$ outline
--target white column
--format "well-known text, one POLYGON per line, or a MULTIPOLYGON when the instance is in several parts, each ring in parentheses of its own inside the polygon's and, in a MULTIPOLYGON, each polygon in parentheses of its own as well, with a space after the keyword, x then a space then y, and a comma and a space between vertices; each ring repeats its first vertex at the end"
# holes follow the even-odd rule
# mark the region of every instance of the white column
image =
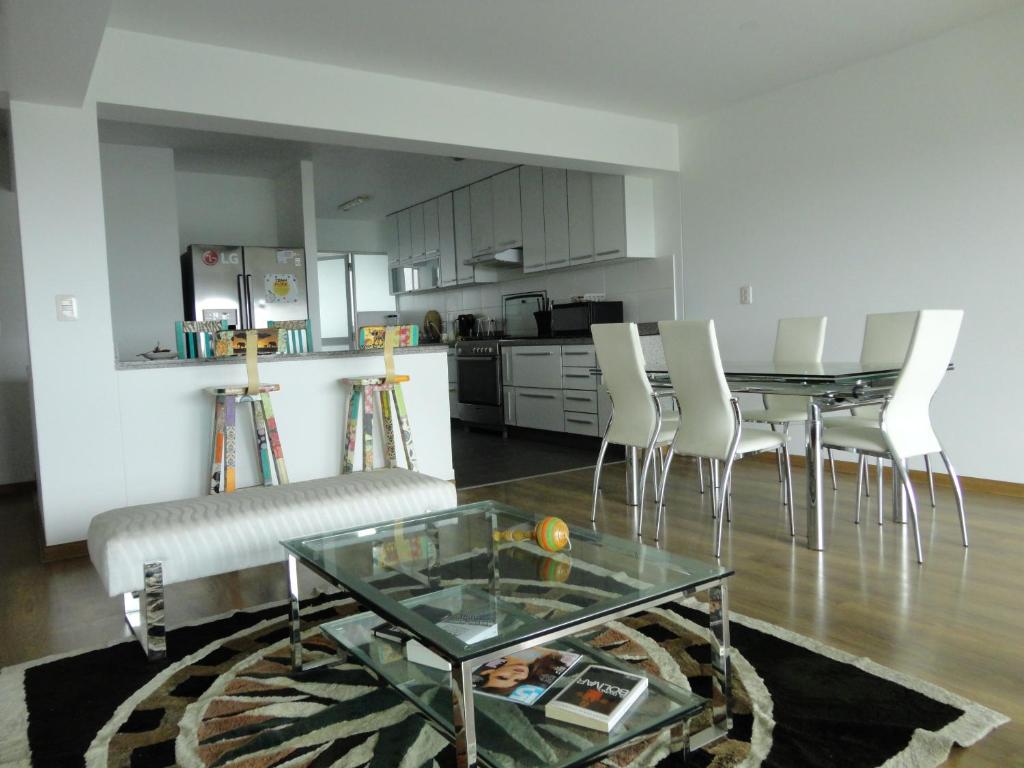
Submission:
POLYGON ((318 269, 318 245, 316 207, 313 164, 311 160, 300 160, 304 244, 306 259, 307 291, 308 295, 307 303, 313 338, 313 349, 319 351, 321 347, 318 269))
MULTIPOLYGON (((93 514, 124 504, 125 490, 108 278, 105 229, 96 112, 93 103, 77 108, 12 101, 10 105, 13 149, 24 274, 39 487, 46 545, 51 545, 83 539, 93 514), (79 318, 63 323, 57 320, 56 296, 73 295, 77 301, 79 318)), ((154 409, 167 405, 153 402, 154 409)))

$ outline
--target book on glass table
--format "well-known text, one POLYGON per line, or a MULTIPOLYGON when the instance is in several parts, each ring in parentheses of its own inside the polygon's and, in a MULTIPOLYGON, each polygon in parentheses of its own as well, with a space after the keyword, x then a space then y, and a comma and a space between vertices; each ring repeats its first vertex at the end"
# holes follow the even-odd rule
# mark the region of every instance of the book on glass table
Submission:
POLYGON ((600 665, 590 665, 545 706, 545 715, 550 718, 609 733, 646 690, 648 685, 647 678, 600 665))
POLYGON ((473 671, 472 680, 474 693, 501 698, 514 703, 527 706, 536 704, 581 658, 580 654, 556 648, 537 646, 484 663, 473 671))

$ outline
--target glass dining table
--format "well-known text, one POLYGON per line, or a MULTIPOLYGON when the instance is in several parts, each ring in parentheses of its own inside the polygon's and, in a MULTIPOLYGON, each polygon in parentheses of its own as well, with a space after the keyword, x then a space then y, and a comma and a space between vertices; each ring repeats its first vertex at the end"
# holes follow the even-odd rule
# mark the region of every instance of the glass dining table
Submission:
MULTIPOLYGON (((900 364, 869 365, 841 362, 812 364, 731 362, 725 361, 723 367, 727 383, 733 394, 777 395, 794 395, 808 398, 805 446, 807 476, 806 499, 807 514, 806 531, 808 549, 820 551, 825 549, 824 525, 822 444, 822 415, 827 412, 883 402, 895 383, 900 371, 900 364)), ((672 389, 667 371, 648 370, 648 377, 654 387, 660 390, 672 389)))

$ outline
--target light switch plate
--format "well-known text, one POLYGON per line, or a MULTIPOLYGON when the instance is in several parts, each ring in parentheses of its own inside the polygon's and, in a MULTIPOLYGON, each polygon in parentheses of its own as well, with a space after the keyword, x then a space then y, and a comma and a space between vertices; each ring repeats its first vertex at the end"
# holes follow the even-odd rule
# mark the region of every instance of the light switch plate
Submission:
POLYGON ((70 295, 57 295, 55 299, 58 321, 74 321, 78 319, 78 308, 76 296, 70 295))
POLYGON ((748 305, 752 304, 752 286, 748 285, 740 286, 740 304, 744 305, 748 305))

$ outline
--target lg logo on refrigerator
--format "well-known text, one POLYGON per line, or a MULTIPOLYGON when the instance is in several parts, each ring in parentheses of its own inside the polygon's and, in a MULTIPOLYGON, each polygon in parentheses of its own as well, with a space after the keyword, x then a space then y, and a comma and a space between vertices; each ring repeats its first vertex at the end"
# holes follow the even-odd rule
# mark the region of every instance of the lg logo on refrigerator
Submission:
POLYGON ((240 263, 240 258, 237 253, 229 252, 225 252, 219 253, 213 250, 208 250, 203 253, 202 258, 203 263, 208 266, 213 266, 219 263, 224 264, 234 264, 236 265, 240 263))

